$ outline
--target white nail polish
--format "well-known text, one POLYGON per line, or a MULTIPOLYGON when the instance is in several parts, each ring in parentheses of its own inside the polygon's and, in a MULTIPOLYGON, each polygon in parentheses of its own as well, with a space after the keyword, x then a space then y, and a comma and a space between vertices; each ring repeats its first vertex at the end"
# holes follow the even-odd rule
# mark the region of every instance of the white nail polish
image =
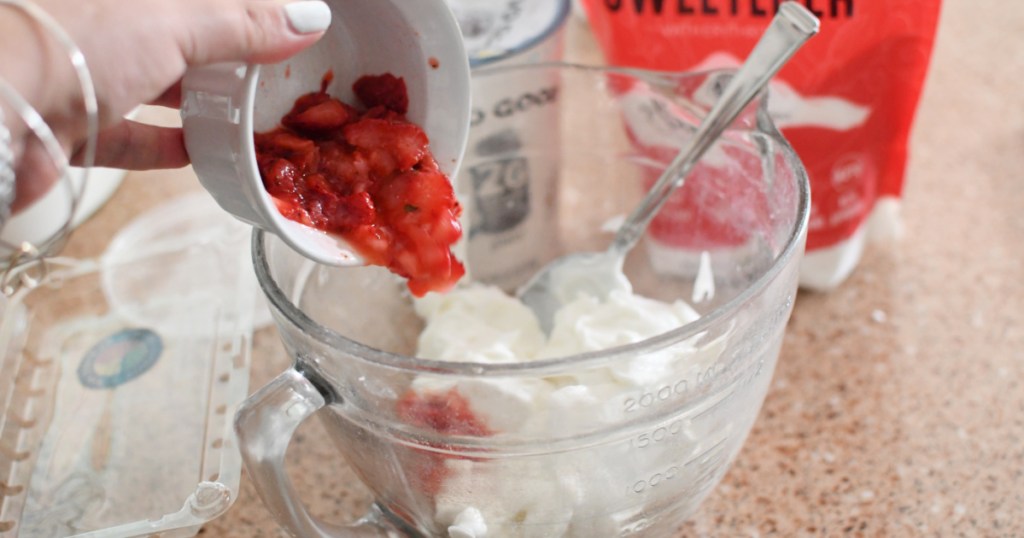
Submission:
POLYGON ((320 0, 303 0, 285 4, 284 9, 287 18, 293 30, 300 34, 307 34, 320 32, 327 29, 331 21, 331 11, 327 4, 320 0))

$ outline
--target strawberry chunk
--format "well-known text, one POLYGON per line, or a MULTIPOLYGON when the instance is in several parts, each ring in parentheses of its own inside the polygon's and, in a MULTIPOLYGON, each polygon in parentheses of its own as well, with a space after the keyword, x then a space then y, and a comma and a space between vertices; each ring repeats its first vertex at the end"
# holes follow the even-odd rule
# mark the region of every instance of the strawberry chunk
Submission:
POLYGON ((417 126, 410 123, 379 119, 362 119, 344 127, 345 140, 350 144, 358 148, 368 150, 372 153, 382 153, 394 160, 394 169, 403 171, 410 169, 423 159, 428 151, 429 140, 425 133, 417 126))
POLYGON ((346 231, 373 224, 376 218, 376 212, 374 203, 369 193, 365 192, 360 192, 341 197, 332 220, 335 226, 341 231, 346 231))
POLYGON ((359 114, 351 107, 336 99, 331 98, 317 103, 302 110, 294 111, 285 116, 282 120, 283 125, 298 132, 308 135, 315 136, 325 134, 339 129, 359 114))
POLYGON ((354 93, 367 108, 383 107, 402 115, 407 113, 409 104, 406 86, 404 79, 388 73, 382 75, 361 77, 353 86, 354 93))
POLYGON ((276 130, 254 134, 258 166, 266 188, 285 217, 342 237, 372 264, 382 265, 408 280, 408 287, 415 296, 451 288, 465 273, 464 265, 451 254, 451 247, 462 235, 458 219, 461 211, 448 178, 439 169, 429 149, 429 139, 420 127, 404 119, 408 102, 403 79, 389 75, 365 77, 355 84, 356 93, 369 109, 362 112, 326 94, 330 75, 325 76, 321 91, 301 96, 276 130))
POLYGON ((410 171, 398 176, 382 188, 378 199, 379 211, 397 232, 402 241, 399 254, 394 257, 395 271, 408 277, 410 288, 414 294, 421 290, 447 290, 465 274, 465 267, 450 253, 450 245, 459 239, 462 230, 458 219, 461 209, 444 175, 439 172, 410 171))
POLYGON ((286 199, 292 199, 298 192, 299 184, 301 180, 301 174, 296 166, 291 162, 285 159, 279 158, 271 159, 266 167, 261 166, 261 171, 265 187, 271 196, 286 199))
POLYGON ((319 150, 315 142, 288 131, 275 131, 270 133, 256 136, 255 141, 258 162, 261 157, 274 156, 284 158, 292 162, 298 169, 304 173, 316 170, 319 162, 319 150))

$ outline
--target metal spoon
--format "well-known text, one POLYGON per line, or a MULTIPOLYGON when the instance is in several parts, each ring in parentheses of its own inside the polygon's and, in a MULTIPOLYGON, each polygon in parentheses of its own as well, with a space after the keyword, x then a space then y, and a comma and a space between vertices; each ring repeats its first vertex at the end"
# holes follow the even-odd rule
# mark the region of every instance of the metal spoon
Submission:
POLYGON ((609 248, 603 252, 577 253, 557 258, 543 268, 517 292, 518 298, 535 313, 543 330, 550 333, 555 313, 561 304, 581 291, 603 299, 611 290, 621 287, 625 278, 622 271, 625 256, 636 243, 670 195, 682 184, 693 166, 799 48, 819 30, 819 20, 805 8, 793 1, 781 5, 778 12, 744 63, 733 77, 686 147, 680 152, 618 231, 609 248), (558 283, 569 280, 573 283, 569 297, 557 296, 558 283))

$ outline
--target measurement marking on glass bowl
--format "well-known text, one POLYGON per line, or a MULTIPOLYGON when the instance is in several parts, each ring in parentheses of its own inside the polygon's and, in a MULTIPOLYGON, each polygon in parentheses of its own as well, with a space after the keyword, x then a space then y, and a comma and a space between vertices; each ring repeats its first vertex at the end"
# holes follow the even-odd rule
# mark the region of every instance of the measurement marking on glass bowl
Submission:
POLYGON ((630 439, 630 449, 643 449, 649 446, 672 438, 678 435, 684 431, 684 419, 677 419, 668 425, 656 428, 652 431, 640 434, 637 437, 630 439))
POLYGON ((663 483, 673 479, 677 477, 680 470, 679 466, 673 465, 667 469, 656 473, 645 479, 639 480, 627 487, 627 493, 640 494, 663 483))
POLYGON ((669 384, 662 385, 655 389, 640 392, 633 396, 627 397, 624 402, 625 413, 633 412, 650 407, 683 395, 710 382, 725 371, 725 367, 717 363, 705 369, 699 370, 693 378, 688 377, 669 384))
MULTIPOLYGON (((713 445, 682 464, 675 464, 646 478, 640 479, 626 486, 626 494, 641 494, 661 484, 671 480, 679 476, 681 470, 694 464, 705 465, 713 461, 718 454, 718 450, 729 440, 728 437, 721 439, 713 445)), ((705 480, 719 470, 717 464, 706 467, 698 467, 700 473, 699 480, 705 480)))

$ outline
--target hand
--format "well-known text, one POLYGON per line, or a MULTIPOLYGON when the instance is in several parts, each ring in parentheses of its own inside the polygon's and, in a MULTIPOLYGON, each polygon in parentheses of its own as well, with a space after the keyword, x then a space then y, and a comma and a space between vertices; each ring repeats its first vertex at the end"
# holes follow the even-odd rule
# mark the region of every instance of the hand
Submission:
MULTIPOLYGON (((146 103, 177 107, 180 101, 180 80, 188 66, 228 61, 267 63, 282 61, 318 40, 330 21, 330 10, 320 0, 34 0, 38 5, 56 19, 83 52, 93 77, 99 104, 101 134, 98 143, 96 165, 133 169, 184 167, 188 161, 180 129, 162 128, 124 120, 123 116, 135 107, 146 103)), ((78 82, 67 56, 50 34, 15 7, 0 5, 0 74, 39 111, 75 161, 85 141, 85 117, 78 82)), ((47 159, 38 144, 26 144, 19 168, 15 210, 26 205, 46 191, 52 182, 37 170, 47 159)), ((15 138, 26 134, 14 131, 15 138)))

